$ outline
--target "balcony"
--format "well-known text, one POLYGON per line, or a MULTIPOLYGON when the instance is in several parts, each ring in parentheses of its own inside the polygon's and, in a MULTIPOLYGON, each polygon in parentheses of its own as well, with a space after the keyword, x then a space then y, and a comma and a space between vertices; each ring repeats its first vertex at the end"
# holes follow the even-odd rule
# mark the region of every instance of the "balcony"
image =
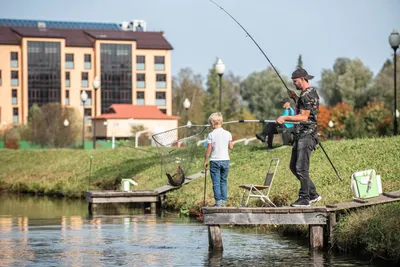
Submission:
POLYGON ((137 81, 136 84, 136 88, 145 88, 145 81, 137 81))
POLYGON ((164 71, 165 69, 165 64, 154 64, 154 70, 157 71, 164 71))
POLYGON ((11 60, 11 68, 18 68, 18 60, 11 60))
POLYGON ((164 81, 157 81, 156 84, 156 88, 166 88, 166 82, 164 81))
POLYGON ((136 66, 136 70, 145 70, 145 64, 143 63, 137 63, 136 66))
POLYGON ((145 100, 143 99, 136 99, 136 105, 145 105, 145 100))
POLYGON ((72 61, 66 61, 65 64, 65 68, 68 69, 73 69, 74 67, 74 62, 72 61))
POLYGON ((156 102, 156 106, 166 106, 166 100, 164 99, 156 99, 155 104, 156 102))

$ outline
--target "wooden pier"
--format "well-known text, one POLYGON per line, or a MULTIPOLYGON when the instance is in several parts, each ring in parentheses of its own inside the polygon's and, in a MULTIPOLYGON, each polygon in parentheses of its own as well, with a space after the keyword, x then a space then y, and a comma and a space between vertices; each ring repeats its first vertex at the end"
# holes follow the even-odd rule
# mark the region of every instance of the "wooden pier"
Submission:
POLYGON ((107 190, 97 191, 90 191, 86 192, 86 199, 89 204, 89 213, 94 214, 100 205, 106 204, 121 203, 144 203, 145 205, 149 205, 152 213, 155 213, 157 207, 162 208, 163 202, 165 199, 165 194, 174 190, 179 189, 183 185, 187 184, 196 179, 204 176, 204 172, 200 172, 185 178, 185 182, 181 186, 177 186, 165 185, 161 187, 154 190, 135 190, 130 192, 120 191, 107 190))
POLYGON ((222 237, 220 225, 247 225, 270 224, 296 224, 309 225, 309 244, 311 249, 318 249, 331 244, 333 234, 333 230, 336 224, 336 215, 346 210, 350 210, 380 204, 388 203, 400 200, 400 190, 388 193, 384 193, 378 197, 367 199, 361 202, 353 201, 323 206, 305 207, 267 207, 257 208, 235 207, 203 207, 204 224, 208 226, 209 249, 213 251, 223 251, 222 237), (326 241, 324 237, 328 237, 326 241))

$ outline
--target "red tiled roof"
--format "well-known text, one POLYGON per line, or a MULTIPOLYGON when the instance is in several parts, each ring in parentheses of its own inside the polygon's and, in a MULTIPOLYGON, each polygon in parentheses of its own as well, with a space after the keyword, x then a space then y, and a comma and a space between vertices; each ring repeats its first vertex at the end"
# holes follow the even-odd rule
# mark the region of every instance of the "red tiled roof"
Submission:
POLYGON ((155 106, 149 106, 141 105, 141 106, 126 104, 114 104, 109 107, 111 113, 105 113, 91 119, 131 119, 129 118, 138 119, 151 119, 176 120, 181 117, 175 116, 170 116, 163 113, 155 106))
POLYGON ((137 49, 155 49, 172 50, 173 48, 164 37, 162 32, 142 32, 124 31, 102 30, 69 29, 64 29, 50 28, 40 29, 36 27, 0 27, 0 44, 19 44, 19 40, 18 35, 24 37, 49 38, 62 38, 66 40, 66 46, 85 47, 93 47, 93 39, 102 40, 108 40, 137 41, 137 49))

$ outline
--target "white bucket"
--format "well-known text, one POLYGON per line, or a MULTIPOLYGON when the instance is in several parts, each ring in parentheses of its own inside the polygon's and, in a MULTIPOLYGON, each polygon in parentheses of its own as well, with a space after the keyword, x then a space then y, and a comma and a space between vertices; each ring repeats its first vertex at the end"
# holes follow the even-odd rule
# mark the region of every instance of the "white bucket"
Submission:
POLYGON ((136 183, 133 179, 127 178, 126 179, 122 179, 121 182, 121 191, 127 192, 131 192, 130 186, 131 184, 133 185, 137 185, 137 181, 136 183))

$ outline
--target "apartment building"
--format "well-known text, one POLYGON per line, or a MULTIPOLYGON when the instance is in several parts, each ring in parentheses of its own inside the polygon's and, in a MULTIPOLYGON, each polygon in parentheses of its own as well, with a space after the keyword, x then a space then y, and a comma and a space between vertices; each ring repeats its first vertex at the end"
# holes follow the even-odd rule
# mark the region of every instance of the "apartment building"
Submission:
POLYGON ((29 109, 35 104, 41 105, 51 102, 58 102, 63 105, 76 108, 79 112, 83 113, 88 122, 93 118, 107 112, 112 104, 121 104, 155 106, 166 115, 164 119, 177 120, 171 113, 172 108, 171 53, 172 47, 161 32, 151 32, 146 30, 146 23, 142 21, 137 21, 118 23, 91 23, 30 20, 0 19, 0 121, 4 125, 27 123, 29 109), (96 91, 93 87, 93 81, 96 76, 100 81, 100 86, 96 91), (83 105, 80 96, 82 91, 86 91, 88 98, 83 105))

